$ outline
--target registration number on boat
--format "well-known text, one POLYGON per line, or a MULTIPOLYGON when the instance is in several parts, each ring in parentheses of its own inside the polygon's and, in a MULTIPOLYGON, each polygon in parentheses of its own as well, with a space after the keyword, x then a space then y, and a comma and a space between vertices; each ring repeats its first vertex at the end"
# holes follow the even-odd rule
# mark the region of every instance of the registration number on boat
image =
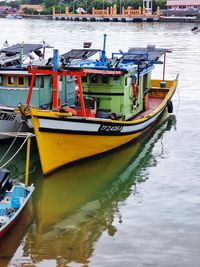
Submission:
POLYGON ((0 120, 14 121, 13 120, 15 119, 16 115, 17 114, 12 114, 8 113, 4 112, 6 113, 0 113, 0 120))
POLYGON ((121 131, 123 128, 123 126, 119 126, 105 125, 101 125, 98 130, 100 132, 121 132, 121 131))

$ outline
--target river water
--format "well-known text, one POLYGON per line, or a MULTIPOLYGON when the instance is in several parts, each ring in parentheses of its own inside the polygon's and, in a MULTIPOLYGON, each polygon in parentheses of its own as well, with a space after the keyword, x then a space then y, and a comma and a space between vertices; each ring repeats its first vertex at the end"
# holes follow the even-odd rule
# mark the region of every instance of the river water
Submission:
MULTIPOLYGON (((174 114, 163 118, 155 128, 144 137, 135 142, 104 156, 94 158, 63 169, 46 178, 42 177, 36 145, 32 142, 31 171, 30 176, 36 187, 33 197, 21 217, 5 238, 0 241, 0 266, 60 266, 74 266, 115 267, 119 266, 154 267, 170 266, 175 267, 193 267, 200 266, 200 208, 200 133, 200 104, 200 74, 199 54, 200 48, 200 34, 192 34, 190 30, 195 25, 182 23, 101 23, 30 20, 12 20, 0 19, 1 31, 1 44, 6 40, 12 44, 18 42, 38 42, 44 40, 58 49, 63 53, 72 48, 81 48, 84 41, 93 41, 93 48, 102 48, 103 34, 107 33, 107 48, 108 54, 121 49, 125 51, 132 46, 145 46, 149 44, 154 44, 158 47, 173 48, 173 53, 168 55, 167 62, 167 78, 174 78, 179 73, 179 87, 173 98, 174 108, 174 114)), ((22 151, 8 166, 14 176, 22 180, 24 173, 25 151, 22 151)), ((10 142, 0 143, 0 159, 9 146, 10 142)), ((154 73, 155 77, 161 77, 163 69, 159 67, 154 73)), ((20 140, 13 149, 17 150, 20 140)))

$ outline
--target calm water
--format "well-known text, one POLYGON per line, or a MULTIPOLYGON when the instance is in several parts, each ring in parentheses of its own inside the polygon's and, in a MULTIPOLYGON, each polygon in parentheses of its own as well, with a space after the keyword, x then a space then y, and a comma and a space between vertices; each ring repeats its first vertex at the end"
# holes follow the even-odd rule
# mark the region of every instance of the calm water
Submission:
MULTIPOLYGON (((81 48, 84 41, 92 41, 95 48, 102 48, 102 37, 104 33, 108 34, 107 47, 108 53, 121 49, 125 50, 131 46, 145 46, 150 43, 160 47, 173 48, 173 54, 169 54, 167 61, 167 68, 168 78, 173 78, 179 73, 179 83, 178 90, 173 99, 174 105, 174 115, 163 119, 156 128, 145 137, 115 152, 68 167, 46 178, 42 178, 37 152, 33 145, 31 168, 31 180, 35 183, 36 187, 32 200, 19 221, 7 236, 0 243, 0 266, 92 266, 96 267, 103 266, 109 267, 126 266, 143 267, 166 266, 195 267, 200 265, 200 208, 200 140, 199 136, 200 122, 200 93, 199 89, 200 79, 199 53, 200 49, 200 34, 191 34, 190 29, 195 25, 180 23, 131 24, 125 23, 91 23, 55 21, 12 20, 0 19, 2 45, 6 38, 11 44, 16 42, 27 41, 39 42, 45 40, 55 47, 59 47, 61 54, 72 48, 81 48)), ((25 156, 22 152, 9 166, 13 175, 23 178, 25 156)), ((9 146, 10 142, 0 145, 0 159, 9 146)), ((159 68, 154 77, 160 77, 163 69, 159 68)), ((20 146, 18 142, 13 150, 20 146)))

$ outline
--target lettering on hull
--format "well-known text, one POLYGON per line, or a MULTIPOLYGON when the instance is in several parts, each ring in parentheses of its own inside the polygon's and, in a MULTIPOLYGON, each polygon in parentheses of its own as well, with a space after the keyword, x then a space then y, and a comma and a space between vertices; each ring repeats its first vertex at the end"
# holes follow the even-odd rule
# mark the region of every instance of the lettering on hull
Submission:
POLYGON ((119 126, 107 125, 101 125, 98 130, 98 132, 121 132, 121 131, 123 128, 123 126, 119 126))
POLYGON ((12 113, 2 112, 0 114, 0 120, 13 121, 14 121, 15 117, 16 119, 16 114, 14 113, 10 114, 12 113))

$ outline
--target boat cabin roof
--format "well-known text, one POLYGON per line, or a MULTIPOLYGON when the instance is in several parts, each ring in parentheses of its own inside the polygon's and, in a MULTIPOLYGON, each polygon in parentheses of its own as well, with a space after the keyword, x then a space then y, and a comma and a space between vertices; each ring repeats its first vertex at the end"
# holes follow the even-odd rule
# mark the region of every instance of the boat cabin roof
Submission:
POLYGON ((7 56, 11 56, 16 55, 22 53, 23 50, 23 54, 28 54, 34 51, 36 51, 44 47, 44 44, 34 44, 18 43, 16 44, 15 44, 11 46, 4 48, 0 50, 1 53, 5 53, 7 56))
POLYGON ((158 62, 159 58, 163 55, 168 52, 171 52, 171 50, 163 48, 157 48, 153 45, 149 45, 146 47, 130 47, 126 53, 125 51, 125 53, 121 51, 118 53, 112 53, 112 59, 113 57, 121 55, 122 57, 122 63, 128 62, 132 62, 136 64, 137 64, 143 61, 147 61, 152 64, 154 64, 158 62))
POLYGON ((69 51, 62 55, 61 54, 61 58, 62 58, 69 62, 74 59, 80 59, 84 60, 87 59, 95 54, 101 50, 98 49, 73 49, 69 51))
MULTIPOLYGON (((12 68, 23 64, 25 63, 24 60, 29 57, 33 62, 34 56, 30 53, 34 52, 38 58, 44 58, 44 51, 41 51, 42 48, 50 48, 50 47, 47 43, 43 42, 38 44, 24 43, 18 43, 11 46, 3 47, 5 48, 0 49, 0 66, 8 67, 12 67, 12 68)), ((7 46, 7 41, 6 44, 7 46)))
POLYGON ((152 65, 162 63, 159 59, 162 55, 168 52, 172 52, 168 49, 164 48, 156 48, 155 45, 149 45, 146 47, 130 47, 127 52, 120 51, 116 53, 112 53, 112 57, 108 59, 105 55, 105 50, 101 51, 99 60, 87 59, 101 50, 94 49, 74 49, 62 55, 64 59, 64 63, 68 63, 67 67, 78 68, 83 68, 101 70, 112 70, 125 72, 128 71, 138 71, 138 66, 143 69, 147 69, 152 68, 152 65))

